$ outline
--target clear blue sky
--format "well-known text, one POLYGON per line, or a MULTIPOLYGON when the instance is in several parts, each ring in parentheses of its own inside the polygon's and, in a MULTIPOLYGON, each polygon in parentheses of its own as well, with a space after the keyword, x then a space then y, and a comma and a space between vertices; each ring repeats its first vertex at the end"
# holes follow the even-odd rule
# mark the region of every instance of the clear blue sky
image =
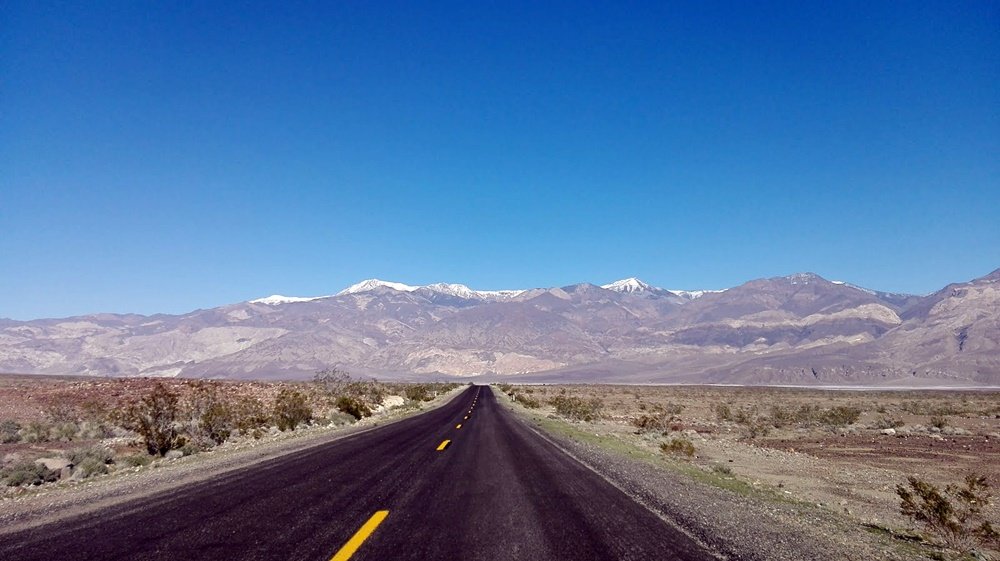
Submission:
POLYGON ((31 1, 0 5, 0 317, 24 319, 94 312, 181 312, 275 294, 326 295, 367 277, 419 284, 449 280, 487 289, 607 282, 631 275, 668 288, 722 288, 755 278, 807 271, 880 289, 923 293, 1000 268, 1000 6, 997 2, 721 3, 610 3, 346 2, 248 4, 101 2, 59 4, 31 1))

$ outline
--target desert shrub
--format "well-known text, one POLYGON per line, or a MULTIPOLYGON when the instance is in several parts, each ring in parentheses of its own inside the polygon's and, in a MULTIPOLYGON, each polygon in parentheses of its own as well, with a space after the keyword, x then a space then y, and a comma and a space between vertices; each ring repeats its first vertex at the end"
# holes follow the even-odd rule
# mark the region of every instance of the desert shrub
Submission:
POLYGON ((803 404, 796 409, 795 416, 795 421, 800 424, 807 424, 815 422, 820 417, 820 410, 818 405, 812 404, 803 404))
POLYGON ((753 439, 760 437, 767 437, 770 433, 773 426, 766 421, 761 419, 748 423, 750 424, 745 425, 745 433, 748 438, 753 439))
POLYGON ((79 428, 76 422, 72 421, 55 422, 50 428, 49 433, 49 437, 51 440, 55 440, 63 442, 69 442, 74 440, 77 436, 79 432, 79 428))
POLYGON ((212 447, 212 442, 205 439, 195 439, 187 442, 178 449, 185 456, 189 456, 194 455, 209 449, 212 447))
POLYGON ((574 396, 559 395, 551 399, 550 403, 554 406, 557 413, 573 420, 591 422, 597 420, 600 416, 603 405, 603 401, 598 398, 585 399, 574 396))
POLYGON ((733 420, 733 415, 731 409, 728 404, 722 403, 718 403, 713 406, 713 410, 719 422, 729 421, 733 420))
POLYGON ((306 396, 300 391, 288 388, 284 388, 279 393, 275 401, 273 412, 273 416, 278 429, 282 431, 289 430, 294 430, 301 424, 306 423, 312 419, 312 408, 308 405, 306 396))
POLYGON ((327 424, 335 426, 346 425, 356 422, 358 419, 352 415, 344 412, 336 408, 334 408, 327 412, 325 418, 327 424))
POLYGON ((222 444, 230 437, 234 426, 234 417, 232 409, 225 403, 220 401, 210 405, 202 414, 198 424, 201 434, 216 444, 222 444))
POLYGON ((38 485, 46 482, 50 482, 58 480, 59 476, 58 472, 48 469, 43 465, 28 461, 11 465, 0 469, 0 480, 7 486, 13 487, 18 486, 38 485))
POLYGON ((102 425, 108 422, 110 415, 109 409, 105 404, 100 401, 92 399, 88 399, 80 404, 78 408, 79 421, 88 421, 93 423, 102 425))
POLYGON ((757 410, 756 406, 742 406, 733 414, 732 418, 737 424, 746 425, 752 424, 757 419, 757 410))
POLYGON ((512 391, 513 387, 511 384, 503 383, 499 383, 501 384, 496 384, 496 387, 501 390, 504 394, 508 394, 512 391))
POLYGON ((152 457, 149 454, 140 453, 124 456, 118 459, 117 463, 123 466, 132 467, 139 467, 147 465, 152 461, 152 457))
POLYGON ((665 432, 671 428, 671 424, 677 420, 677 416, 683 411, 683 406, 669 403, 665 406, 655 405, 648 409, 649 412, 641 415, 632 420, 632 424, 638 428, 640 433, 649 432, 665 432))
POLYGON ((90 457, 84 459, 81 463, 75 464, 74 471, 74 476, 82 478, 88 478, 97 475, 105 474, 109 472, 108 464, 96 458, 90 457))
POLYGON ((904 426, 905 423, 900 418, 891 416, 883 413, 875 422, 875 428, 880 429, 898 428, 904 426))
POLYGON ((14 443, 20 441, 21 437, 19 433, 22 427, 19 423, 13 420, 0 421, 0 443, 4 444, 9 443, 14 443))
POLYGON ((667 454, 680 455, 690 457, 695 454, 695 448, 693 444, 690 440, 683 438, 674 438, 667 442, 662 443, 660 447, 662 452, 667 454))
POLYGON ((74 423, 78 421, 80 417, 80 413, 76 406, 69 403, 58 401, 48 403, 45 408, 44 412, 47 419, 53 423, 74 423))
POLYGON ((795 411, 791 408, 787 408, 776 405, 771 405, 769 411, 768 420, 774 428, 781 428, 787 426, 795 422, 795 411))
POLYGON ((258 399, 251 397, 244 397, 238 401, 230 408, 233 416, 233 426, 243 435, 248 435, 258 439, 263 436, 264 430, 271 421, 271 417, 264 404, 258 399))
POLYGON ((314 378, 314 384, 327 394, 334 397, 346 396, 361 400, 370 407, 380 405, 388 393, 388 386, 373 379, 365 380, 352 378, 348 372, 334 368, 317 372, 314 378))
POLYGON ((961 551, 968 551, 977 544, 995 548, 1000 547, 1000 536, 983 514, 983 510, 989 503, 991 497, 990 486, 985 476, 970 474, 959 485, 948 485, 942 492, 934 485, 911 476, 908 480, 908 486, 898 485, 895 492, 901 498, 900 513, 922 525, 927 531, 946 545, 961 551))
POLYGON ((179 434, 176 426, 179 410, 178 395, 161 383, 157 383, 152 390, 139 400, 128 405, 114 416, 116 422, 122 427, 138 434, 143 440, 149 454, 163 456, 170 450, 178 448, 187 441, 179 434))
POLYGON ((825 424, 835 426, 844 426, 855 423, 859 418, 862 412, 859 408, 851 406, 836 406, 826 411, 821 415, 820 420, 825 424))
POLYGON ((227 401, 219 395, 217 383, 202 381, 191 382, 192 390, 184 403, 184 410, 187 421, 185 425, 185 431, 193 442, 197 440, 199 447, 209 448, 213 445, 221 444, 229 438, 234 428, 234 415, 232 409, 227 401))
POLYGON ((92 446, 90 447, 78 448, 65 452, 64 455, 74 466, 78 466, 86 460, 93 459, 104 464, 109 464, 114 462, 114 452, 110 449, 103 446, 92 446))
POLYGON ((711 467, 713 472, 719 475, 728 476, 732 476, 733 472, 732 468, 727 465, 721 464, 716 464, 711 467))
POLYGON ((536 409, 541 406, 541 402, 536 398, 530 396, 523 393, 516 393, 514 397, 515 401, 523 405, 524 407, 532 409, 536 409))
POLYGON ((109 426, 101 422, 91 421, 87 420, 80 423, 77 427, 77 431, 76 438, 80 440, 93 440, 112 437, 114 433, 109 426))
POLYGON ((336 402, 336 406, 338 410, 352 416, 357 420, 372 415, 372 410, 364 402, 357 398, 348 396, 341 396, 336 402))
POLYGON ((433 394, 428 386, 424 384, 409 384, 404 387, 403 391, 406 398, 415 401, 429 401, 433 398, 433 394))
POLYGON ((935 415, 930 418, 930 426, 935 427, 939 429, 944 429, 949 424, 947 418, 942 415, 935 415))
POLYGON ((31 421, 21 428, 19 432, 21 441, 29 443, 33 443, 46 442, 50 440, 50 424, 40 421, 31 421))

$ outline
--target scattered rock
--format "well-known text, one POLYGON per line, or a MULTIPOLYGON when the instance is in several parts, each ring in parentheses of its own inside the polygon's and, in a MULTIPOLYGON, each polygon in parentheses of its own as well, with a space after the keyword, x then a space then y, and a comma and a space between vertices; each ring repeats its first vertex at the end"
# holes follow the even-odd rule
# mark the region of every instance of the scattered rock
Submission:
POLYGON ((880 432, 882 435, 893 436, 897 434, 897 431, 893 428, 885 428, 887 429, 882 429, 880 432))
POLYGON ((390 408, 402 406, 405 402, 405 398, 401 396, 395 395, 389 395, 384 398, 382 403, 382 407, 386 408, 390 408))
POLYGON ((47 457, 45 458, 40 458, 35 460, 35 463, 41 465, 50 470, 59 472, 61 480, 68 478, 72 475, 73 465, 67 458, 59 457, 47 457))

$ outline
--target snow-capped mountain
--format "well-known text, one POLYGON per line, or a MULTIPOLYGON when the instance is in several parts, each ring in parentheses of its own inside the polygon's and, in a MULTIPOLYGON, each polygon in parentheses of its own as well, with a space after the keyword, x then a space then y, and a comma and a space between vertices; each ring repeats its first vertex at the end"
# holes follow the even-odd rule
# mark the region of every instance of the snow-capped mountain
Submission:
POLYGON ((417 290, 420 286, 412 286, 397 282, 385 281, 378 279, 368 279, 352 285, 336 294, 338 296, 368 292, 381 288, 388 288, 394 290, 405 292, 411 292, 417 290))
POLYGON ((628 294, 663 290, 646 283, 634 277, 628 278, 616 281, 609 284, 601 285, 602 288, 616 292, 628 294))
POLYGON ((301 297, 277 295, 179 315, 96 314, 71 318, 28 321, 0 320, 0 372, 110 376, 305 377, 329 365, 380 377, 460 376, 473 374, 512 375, 529 374, 553 382, 562 376, 576 380, 777 384, 1000 384, 1000 270, 986 277, 951 285, 928 296, 899 295, 864 289, 808 273, 753 280, 724 291, 669 291, 631 277, 599 287, 588 283, 525 290, 480 291, 461 284, 438 283, 421 286, 371 279, 357 283, 331 296, 301 297))
MULTIPOLYGON (((326 298, 365 293, 383 289, 410 293, 423 290, 438 294, 469 300, 502 301, 516 298, 529 292, 528 290, 475 290, 463 284, 453 283, 435 283, 427 285, 412 285, 372 278, 356 283, 338 292, 332 296, 302 297, 276 295, 250 300, 250 303, 274 305, 307 302, 326 298)), ((672 295, 688 300, 697 299, 705 294, 723 292, 719 290, 698 290, 694 291, 661 289, 634 277, 629 277, 600 287, 620 294, 668 296, 672 295)))
POLYGON ((722 292, 722 290, 693 290, 695 291, 666 289, 653 286, 635 277, 631 277, 600 286, 602 288, 624 294, 649 294, 664 295, 671 294, 687 300, 691 300, 699 298, 705 294, 722 292))
POLYGON ((420 290, 471 300, 496 300, 513 298, 526 291, 520 290, 504 290, 486 291, 474 290, 463 284, 451 283, 436 283, 427 285, 417 286, 377 279, 367 279, 351 286, 337 293, 336 296, 369 292, 379 289, 386 288, 402 292, 414 292, 420 290))

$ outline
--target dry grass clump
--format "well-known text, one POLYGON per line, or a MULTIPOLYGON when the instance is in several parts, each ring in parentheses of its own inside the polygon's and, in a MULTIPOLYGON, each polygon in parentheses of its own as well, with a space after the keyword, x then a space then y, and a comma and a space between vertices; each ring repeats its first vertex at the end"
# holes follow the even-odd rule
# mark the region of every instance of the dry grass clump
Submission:
POLYGON ((638 429, 638 433, 656 432, 664 433, 670 430, 677 430, 681 428, 679 416, 684 410, 685 406, 669 402, 663 405, 657 404, 648 407, 646 404, 640 404, 639 408, 646 412, 632 419, 632 424, 638 429))
POLYGON ((669 441, 661 444, 660 448, 663 453, 688 457, 694 456, 696 450, 693 443, 688 439, 679 437, 675 437, 669 441))
POLYGON ((59 477, 59 473, 44 466, 38 463, 27 461, 23 461, 0 468, 0 481, 6 486, 12 487, 38 485, 48 482, 56 481, 59 477))
POLYGON ((561 394, 550 399, 550 403, 555 409, 557 414, 577 421, 592 422, 599 419, 604 405, 603 401, 599 398, 593 398, 587 399, 575 396, 561 394))

